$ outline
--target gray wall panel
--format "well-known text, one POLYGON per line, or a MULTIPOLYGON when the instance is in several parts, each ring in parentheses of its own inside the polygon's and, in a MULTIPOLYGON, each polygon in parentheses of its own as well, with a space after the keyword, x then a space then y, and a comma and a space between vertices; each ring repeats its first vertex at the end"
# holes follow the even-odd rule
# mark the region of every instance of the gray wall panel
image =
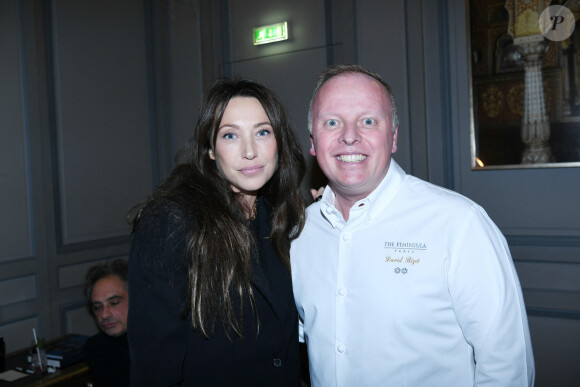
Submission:
POLYGON ((81 307, 66 311, 63 317, 64 327, 64 331, 70 332, 74 332, 80 334, 91 336, 95 334, 99 331, 95 321, 93 317, 88 313, 86 307, 81 307))
POLYGON ((580 264, 580 256, 578 253, 578 245, 574 238, 558 239, 547 238, 543 240, 540 237, 532 237, 523 241, 524 245, 518 244, 514 241, 511 242, 511 253, 522 259, 531 261, 550 262, 568 262, 580 264), (535 241, 537 244, 530 244, 535 241))
POLYGON ((580 198, 577 194, 580 189, 580 168, 521 169, 515 170, 471 171, 463 158, 463 162, 460 166, 464 172, 463 181, 463 193, 482 205, 489 214, 505 233, 519 235, 573 235, 580 236, 580 224, 576 209, 580 207, 580 198))
POLYGON ((534 262, 523 262, 519 261, 517 267, 518 273, 523 286, 527 288, 540 289, 548 289, 560 291, 570 291, 580 295, 580 264, 570 263, 534 262))
POLYGON ((63 266, 58 269, 58 285, 59 289, 65 289, 78 286, 84 286, 85 277, 86 273, 90 267, 100 263, 103 263, 107 260, 102 260, 100 261, 93 261, 63 266))
POLYGON ((20 45, 22 38, 19 27, 18 7, 16 1, 5 1, 0 4, 0 52, 2 56, 0 63, 0 83, 3 91, 0 95, 0 197, 6 199, 0 201, 0 234, 4 236, 0 246, 0 261, 33 255, 30 195, 28 182, 30 178, 29 170, 28 131, 27 124, 24 119, 26 110, 23 85, 24 83, 20 53, 20 45))
POLYGON ((30 347, 33 340, 33 333, 32 329, 35 328, 39 337, 46 337, 44 332, 39 329, 39 321, 38 317, 28 317, 21 320, 9 322, 0 326, 0 337, 4 337, 7 353, 23 348, 30 347))
POLYGON ((534 311, 544 311, 547 315, 549 311, 553 316, 560 315, 568 315, 568 318, 580 318, 580 291, 564 291, 556 290, 549 288, 551 289, 524 289, 524 300, 529 310, 534 311))
POLYGON ((53 18, 56 112, 58 164, 63 244, 127 235, 129 231, 125 216, 130 207, 149 192, 151 187, 147 76, 144 13, 142 0, 96 2, 53 2, 53 18))
POLYGON ((98 327, 93 317, 87 308, 85 302, 76 302, 78 303, 68 304, 60 309, 61 319, 63 326, 63 331, 76 333, 90 336, 96 334, 98 331, 98 327))
POLYGON ((575 320, 559 319, 543 317, 531 316, 529 320, 533 349, 534 347, 534 357, 536 364, 536 387, 549 387, 553 386, 566 387, 570 387, 577 386, 577 383, 580 378, 580 367, 578 367, 578 360, 580 357, 580 320, 575 320))
POLYGON ((21 302, 35 299, 38 294, 36 275, 28 275, 26 276, 13 278, 2 280, 0 280, 0 307, 21 302))
POLYGON ((169 10, 170 14, 170 60, 172 64, 170 68, 171 98, 173 102, 171 106, 172 112, 171 118, 173 139, 172 146, 172 153, 174 156, 193 134, 193 129, 197 119, 197 108, 200 104, 204 93, 202 79, 201 37, 199 21, 201 16, 197 3, 191 2, 171 1, 169 10))

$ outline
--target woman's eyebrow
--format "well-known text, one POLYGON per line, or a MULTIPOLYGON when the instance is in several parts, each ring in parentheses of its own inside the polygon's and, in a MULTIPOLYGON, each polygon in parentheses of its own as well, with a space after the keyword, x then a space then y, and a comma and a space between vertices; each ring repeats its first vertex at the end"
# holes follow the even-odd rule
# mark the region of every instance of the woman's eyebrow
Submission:
POLYGON ((263 126, 265 125, 272 126, 272 125, 269 121, 265 121, 263 122, 257 123, 253 126, 256 127, 263 126))

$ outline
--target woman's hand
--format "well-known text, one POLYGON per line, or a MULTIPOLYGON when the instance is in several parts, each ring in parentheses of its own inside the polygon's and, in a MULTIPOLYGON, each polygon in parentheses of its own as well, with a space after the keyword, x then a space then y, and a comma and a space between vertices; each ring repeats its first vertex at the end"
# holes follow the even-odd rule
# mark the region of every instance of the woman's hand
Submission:
POLYGON ((315 202, 320 200, 322 197, 324 191, 324 187, 320 187, 318 190, 314 189, 311 189, 310 191, 315 202))

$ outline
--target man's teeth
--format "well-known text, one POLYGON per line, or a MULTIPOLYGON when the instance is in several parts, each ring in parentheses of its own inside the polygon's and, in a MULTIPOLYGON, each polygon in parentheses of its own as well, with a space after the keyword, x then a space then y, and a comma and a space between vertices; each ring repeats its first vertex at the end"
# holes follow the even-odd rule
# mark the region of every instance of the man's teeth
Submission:
POLYGON ((341 155, 337 156, 337 159, 344 162, 349 163, 354 163, 364 161, 362 160, 366 159, 366 156, 359 154, 357 155, 341 155))

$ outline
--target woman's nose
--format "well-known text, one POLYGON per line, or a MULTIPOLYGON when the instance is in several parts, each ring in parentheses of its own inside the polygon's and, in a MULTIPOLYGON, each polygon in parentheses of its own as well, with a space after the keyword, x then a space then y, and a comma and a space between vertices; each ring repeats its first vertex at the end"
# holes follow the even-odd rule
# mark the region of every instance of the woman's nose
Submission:
POLYGON ((243 157, 250 160, 256 157, 256 153, 255 145, 253 141, 254 140, 246 140, 244 144, 244 148, 242 151, 242 157, 243 157))

